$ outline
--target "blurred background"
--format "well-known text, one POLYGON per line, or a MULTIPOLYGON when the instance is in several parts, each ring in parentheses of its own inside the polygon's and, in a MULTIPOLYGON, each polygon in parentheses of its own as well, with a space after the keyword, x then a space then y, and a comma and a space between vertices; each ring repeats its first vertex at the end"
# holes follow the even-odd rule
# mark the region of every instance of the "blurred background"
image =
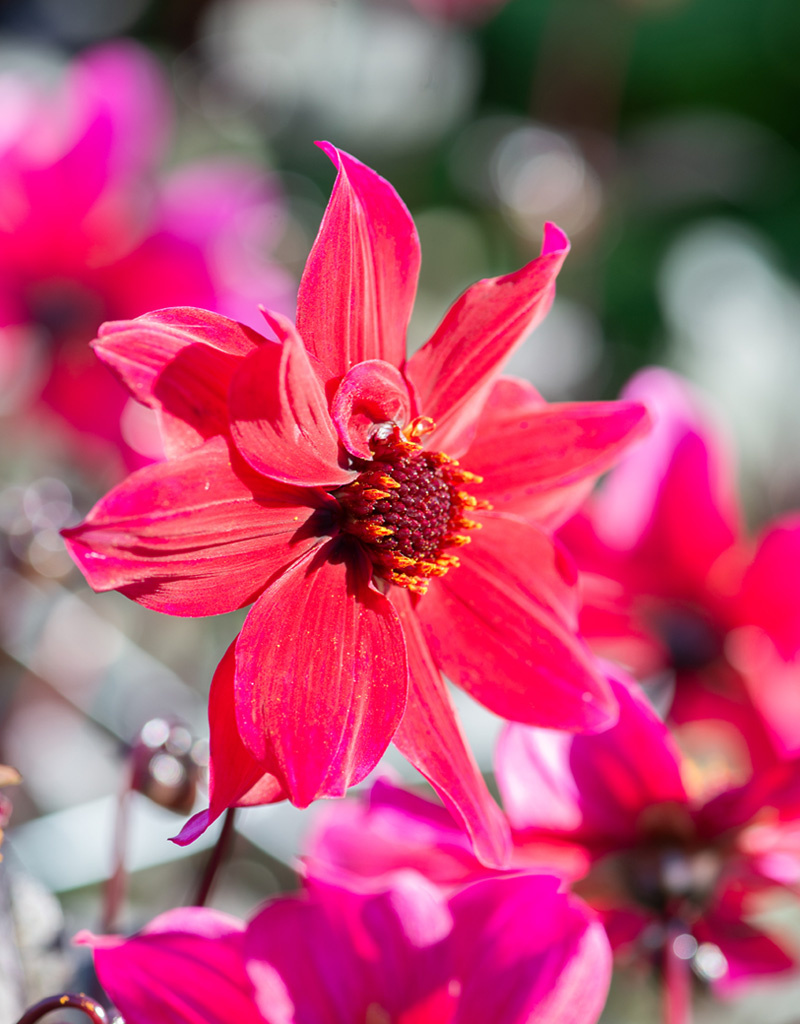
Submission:
MULTIPOLYGON (((114 595, 92 595, 64 553, 57 531, 79 519, 112 483, 160 454, 152 423, 110 380, 87 348, 100 322, 170 305, 204 305, 258 326, 258 302, 291 314, 296 285, 332 185, 333 170, 312 140, 326 137, 387 176, 407 202, 419 227, 424 261, 410 344, 422 344, 452 300, 473 280, 511 271, 537 254, 544 220, 555 220, 573 240, 552 313, 510 364, 552 400, 614 397, 634 370, 653 361, 677 368, 704 390, 736 442, 744 500, 752 525, 799 503, 800 369, 800 7, 795 0, 114 0, 1 0, 0 28, 0 760, 19 769, 0 876, 0 1023, 12 1022, 26 1004, 65 985, 85 963, 67 943, 78 927, 131 929, 195 893, 214 834, 187 852, 167 843, 196 801, 202 807, 206 694, 213 668, 239 626, 236 620, 169 620, 114 595), (119 869, 121 848, 129 870, 126 895, 119 869)), ((311 814, 279 805, 240 816, 231 864, 215 886, 212 904, 242 915, 268 894, 293 886, 291 866, 311 814)), ((798 988, 784 982, 732 1008, 703 1004, 702 1020, 730 1020, 793 1021, 798 988)), ((607 1021, 649 1020, 656 1011, 646 977, 636 977, 608 1004, 607 1021)), ((489 772, 496 725, 459 698, 481 765, 489 772)))

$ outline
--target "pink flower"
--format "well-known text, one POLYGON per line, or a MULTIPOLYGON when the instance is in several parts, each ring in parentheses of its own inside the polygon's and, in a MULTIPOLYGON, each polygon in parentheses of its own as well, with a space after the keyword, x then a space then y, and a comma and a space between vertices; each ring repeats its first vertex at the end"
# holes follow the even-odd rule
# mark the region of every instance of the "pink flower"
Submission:
POLYGON ((576 737, 510 724, 498 747, 497 777, 518 850, 546 839, 572 843, 586 854, 593 867, 578 890, 603 915, 613 946, 648 956, 671 947, 681 933, 687 959, 697 953, 700 974, 710 961, 714 967, 705 974, 724 992, 752 977, 789 970, 795 962, 779 944, 746 921, 760 892, 800 878, 795 836, 800 812, 798 763, 778 763, 770 770, 755 773, 745 785, 720 785, 713 762, 705 767, 681 754, 666 726, 656 716, 636 685, 619 680, 611 680, 620 705, 619 723, 601 735, 576 737), (793 876, 786 861, 793 858, 793 876))
POLYGON ((237 160, 213 159, 185 165, 164 176, 158 172, 170 132, 171 100, 160 67, 145 50, 130 42, 115 42, 87 51, 68 66, 56 89, 47 88, 31 74, 7 73, 0 77, 0 98, 4 112, 0 168, 0 408, 24 410, 40 397, 78 432, 112 442, 132 465, 142 465, 147 439, 141 409, 125 407, 129 396, 91 355, 88 345, 102 319, 134 316, 149 309, 182 303, 201 305, 245 317, 260 294, 281 308, 291 309, 291 281, 283 271, 254 256, 257 241, 268 246, 282 210, 278 193, 260 169, 237 160))
POLYGON ((94 938, 83 932, 77 941, 92 944, 99 979, 128 1024, 340 1024, 471 1024, 591 1024, 600 1016, 610 980, 610 952, 603 930, 577 898, 559 892, 557 879, 531 875, 480 881, 448 900, 415 873, 404 871, 372 891, 355 892, 334 878, 311 878, 303 895, 275 900, 246 925, 215 911, 196 908, 169 911, 132 939, 94 938))
MULTIPOLYGON (((371 771, 392 739, 472 832, 484 857, 499 859, 505 847, 505 826, 464 742, 441 671, 503 717, 573 730, 607 728, 617 712, 606 683, 576 632, 578 599, 574 569, 548 531, 573 511, 595 479, 647 425, 639 402, 549 405, 524 381, 497 378, 502 361, 547 311, 568 243, 558 228, 547 225, 542 255, 513 275, 476 283, 454 304, 429 342, 406 363, 405 335, 416 288, 420 249, 411 217, 391 185, 353 158, 324 143, 340 173, 300 285, 296 328, 281 315, 265 312, 278 343, 223 317, 193 309, 166 310, 103 327, 95 351, 159 418, 169 459, 132 476, 97 504, 82 525, 66 533, 70 550, 95 590, 117 589, 150 608, 178 615, 213 615, 255 602, 236 641, 218 668, 211 691, 212 819, 228 805, 287 797, 302 807, 319 796, 339 796, 371 771)), ((208 824, 206 814, 183 837, 208 824)))
MULTIPOLYGON (((19 784, 21 780, 19 773, 11 767, 6 765, 0 764, 0 787, 19 784)), ((11 803, 6 796, 0 793, 0 844, 2 843, 3 835, 3 831, 10 817, 12 809, 11 803)))
POLYGON ((751 760, 767 764, 775 755, 794 756, 800 749, 800 515, 788 514, 768 525, 754 541, 744 532, 727 445, 686 383, 666 370, 651 368, 636 375, 624 391, 625 398, 645 401, 654 414, 654 432, 610 474, 606 487, 560 534, 584 572, 585 605, 581 615, 582 630, 598 651, 627 665, 641 680, 670 669, 676 676, 676 693, 671 715, 674 721, 713 719, 746 735, 751 760))

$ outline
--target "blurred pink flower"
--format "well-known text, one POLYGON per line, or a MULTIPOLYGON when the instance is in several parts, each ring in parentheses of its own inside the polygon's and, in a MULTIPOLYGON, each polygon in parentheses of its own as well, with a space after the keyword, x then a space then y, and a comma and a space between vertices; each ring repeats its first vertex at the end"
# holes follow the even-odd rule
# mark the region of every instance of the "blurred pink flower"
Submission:
MULTIPOLYGON (((0 788, 11 785, 16 785, 21 782, 21 778, 18 772, 10 766, 0 764, 0 788)), ((11 802, 5 795, 0 793, 0 844, 2 843, 3 835, 3 831, 9 819, 12 809, 11 802)))
MULTIPOLYGON (((99 502, 81 526, 65 532, 71 552, 95 590, 118 590, 150 608, 178 615, 213 615, 256 602, 214 678, 211 695, 212 820, 228 805, 286 797, 302 807, 319 796, 338 796, 372 771, 391 739, 465 822, 484 857, 503 857, 506 828, 465 743, 440 670, 503 717, 572 730, 606 728, 617 713, 607 685, 577 633, 577 593, 572 567, 548 531, 574 511, 595 479, 646 426, 646 412, 638 402, 547 405, 528 383, 497 377, 502 362, 548 310, 568 242, 553 224, 546 227, 542 256, 515 273, 475 284, 450 309, 431 340, 406 363, 405 334, 415 294, 420 254, 414 222, 391 185, 352 157, 323 144, 338 169, 336 184, 300 284, 297 328, 279 314, 264 314, 280 342, 267 341, 241 324, 196 309, 167 310, 103 327, 95 351, 159 418, 169 460, 136 473, 99 502)), ((185 841, 211 820, 204 814, 184 834, 185 841)))
POLYGON ((212 159, 185 165, 160 178, 157 172, 170 132, 171 101, 158 63, 133 42, 116 42, 85 52, 69 66, 56 90, 18 72, 0 76, 4 121, 0 141, 0 405, 6 412, 23 410, 39 396, 78 432, 112 442, 133 466, 151 460, 142 452, 158 438, 138 409, 125 406, 129 398, 91 354, 88 345, 103 319, 134 316, 148 309, 184 302, 246 317, 257 299, 267 299, 280 309, 290 309, 292 283, 287 274, 264 260, 257 252, 276 240, 282 216, 280 194, 259 168, 238 160, 212 159))
MULTIPOLYGON (((789 873, 787 862, 800 817, 800 767, 797 762, 776 762, 771 769, 758 772, 744 785, 721 788, 713 770, 682 755, 666 725, 659 720, 636 684, 611 679, 620 707, 619 723, 601 735, 575 737, 513 724, 506 727, 497 751, 497 778, 517 848, 552 840, 571 843, 584 853, 592 869, 577 890, 603 915, 613 946, 646 956, 667 951, 678 934, 690 935, 696 941, 686 956, 709 944, 717 951, 713 979, 719 991, 729 991, 750 978, 794 968, 794 960, 777 942, 747 922, 758 893, 784 885, 789 873)), ((794 880, 800 877, 800 861, 794 852, 794 880)))
POLYGON ((671 715, 674 721, 718 720, 721 732, 744 733, 749 743, 744 760, 769 763, 775 749, 787 757, 800 751, 800 514, 789 514, 768 525, 755 541, 744 534, 728 449, 685 381, 664 369, 648 369, 635 376, 622 395, 645 402, 655 418, 652 434, 611 473, 604 488, 560 533, 583 573, 584 601, 581 628, 598 651, 626 665, 642 680, 669 669, 676 675, 676 693, 671 715))
POLYGON ((414 872, 403 872, 370 891, 354 892, 335 877, 309 879, 304 894, 273 901, 246 925, 216 911, 194 908, 169 911, 131 939, 78 936, 78 941, 92 945, 99 979, 128 1024, 340 1024, 489 1024, 591 1024, 600 1016, 610 981, 610 951, 603 930, 577 898, 559 892, 557 879, 544 876, 521 876, 481 881, 448 899, 414 872))

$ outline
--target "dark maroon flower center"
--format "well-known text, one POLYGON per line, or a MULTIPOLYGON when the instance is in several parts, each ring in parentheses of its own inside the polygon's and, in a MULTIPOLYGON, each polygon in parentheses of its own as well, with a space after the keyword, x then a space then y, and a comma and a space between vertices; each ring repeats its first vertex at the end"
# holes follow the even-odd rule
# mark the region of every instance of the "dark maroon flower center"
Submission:
POLYGON ((481 482, 481 478, 461 469, 457 461, 442 453, 425 451, 415 439, 432 428, 424 421, 416 421, 403 431, 393 425, 385 435, 376 436, 372 443, 374 461, 356 460, 355 466, 362 471, 357 479, 335 493, 344 511, 342 529, 359 538, 373 563, 376 574, 397 585, 424 594, 432 577, 441 576, 458 564, 458 558, 445 549, 466 544, 470 538, 465 532, 480 526, 465 513, 488 506, 461 489, 465 483, 481 482))

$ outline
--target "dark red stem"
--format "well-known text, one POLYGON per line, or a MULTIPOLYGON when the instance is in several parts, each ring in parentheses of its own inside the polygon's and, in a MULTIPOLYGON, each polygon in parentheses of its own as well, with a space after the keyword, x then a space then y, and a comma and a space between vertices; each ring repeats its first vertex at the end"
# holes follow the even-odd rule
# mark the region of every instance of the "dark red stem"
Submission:
POLYGON ((207 863, 192 904, 196 906, 205 906, 218 870, 229 852, 232 842, 234 833, 233 829, 235 813, 235 808, 231 807, 226 811, 221 832, 207 863))
POLYGON ((86 1014, 94 1024, 107 1024, 108 1019, 104 1008, 86 995, 82 993, 65 993, 61 995, 45 998, 28 1009, 18 1021, 17 1024, 34 1024, 47 1014, 53 1011, 66 1008, 71 1008, 79 1010, 86 1014))

